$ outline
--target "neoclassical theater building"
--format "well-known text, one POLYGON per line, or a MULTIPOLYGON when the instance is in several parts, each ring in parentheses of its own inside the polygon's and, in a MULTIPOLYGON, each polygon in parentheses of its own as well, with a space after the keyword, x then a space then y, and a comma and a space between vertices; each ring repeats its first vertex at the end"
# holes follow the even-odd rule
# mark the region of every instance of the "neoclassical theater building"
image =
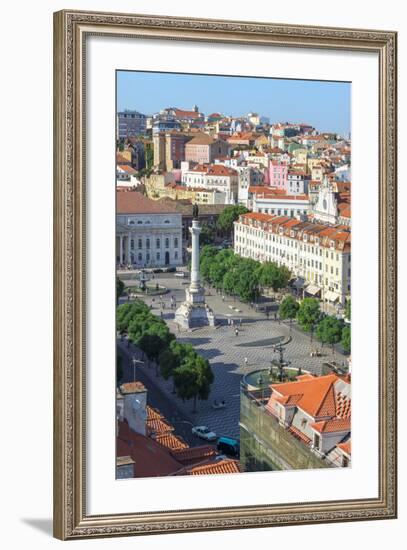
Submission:
POLYGON ((126 191, 118 190, 116 194, 117 199, 116 206, 116 262, 118 266, 151 267, 177 266, 182 264, 182 223, 181 214, 176 212, 174 207, 168 204, 164 205, 148 198, 136 191, 126 191))

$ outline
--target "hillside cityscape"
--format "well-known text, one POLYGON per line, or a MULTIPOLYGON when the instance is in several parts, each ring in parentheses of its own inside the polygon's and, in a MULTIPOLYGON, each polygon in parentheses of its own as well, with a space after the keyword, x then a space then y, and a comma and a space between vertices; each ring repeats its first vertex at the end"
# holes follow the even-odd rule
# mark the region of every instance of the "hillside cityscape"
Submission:
POLYGON ((116 111, 116 191, 117 405, 116 478, 219 474, 351 466, 351 138, 334 132, 321 131, 306 120, 276 121, 255 111, 233 117, 217 111, 204 114, 197 105, 163 106, 151 115, 131 109, 116 111))

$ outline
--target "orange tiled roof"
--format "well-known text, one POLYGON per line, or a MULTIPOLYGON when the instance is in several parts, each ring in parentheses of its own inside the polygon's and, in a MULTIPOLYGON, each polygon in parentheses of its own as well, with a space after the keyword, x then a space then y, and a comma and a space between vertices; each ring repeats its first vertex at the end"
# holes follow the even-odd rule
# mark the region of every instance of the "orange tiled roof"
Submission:
POLYGON ((350 418, 339 419, 333 418, 335 419, 324 421, 318 422, 310 424, 309 426, 320 433, 331 433, 336 432, 349 431, 351 426, 350 418))
POLYGON ((348 441, 338 444, 337 447, 343 451, 345 453, 349 455, 351 455, 351 440, 349 439, 348 441))
POLYGON ((230 459, 224 459, 226 460, 221 460, 204 465, 200 466, 195 466, 186 471, 190 475, 215 474, 220 474, 239 473, 241 472, 240 468, 239 461, 230 459))
POLYGON ((129 174, 136 174, 137 172, 135 169, 128 165, 126 165, 118 164, 117 167, 118 168, 129 174))
POLYGON ((129 394, 142 392, 146 391, 146 389, 143 383, 138 381, 134 382, 125 383, 120 386, 120 390, 122 394, 129 394))
POLYGON ((165 432, 167 433, 160 433, 156 435, 155 440, 162 445, 167 448, 171 450, 171 451, 179 449, 185 449, 189 447, 180 437, 175 435, 171 433, 165 432))
POLYGON ((163 416, 160 412, 160 411, 154 408, 149 405, 146 406, 147 416, 147 420, 158 419, 163 418, 163 416))
POLYGON ((146 424, 148 433, 151 434, 153 433, 158 434, 162 434, 174 431, 174 427, 164 419, 160 419, 152 418, 154 419, 147 420, 146 424))
POLYGON ((325 376, 317 377, 279 384, 275 384, 271 385, 271 390, 279 396, 283 397, 302 396, 296 402, 297 406, 313 417, 333 417, 336 413, 334 389, 333 386, 338 379, 336 375, 331 374, 325 376))

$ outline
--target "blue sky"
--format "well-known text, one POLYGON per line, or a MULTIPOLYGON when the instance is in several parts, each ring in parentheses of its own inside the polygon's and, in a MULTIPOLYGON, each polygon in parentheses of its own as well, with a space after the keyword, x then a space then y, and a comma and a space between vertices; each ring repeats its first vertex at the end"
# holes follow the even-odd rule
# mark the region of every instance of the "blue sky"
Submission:
POLYGON ((117 71, 117 110, 134 109, 146 114, 151 114, 165 107, 176 107, 189 110, 194 104, 198 105, 200 111, 206 114, 220 112, 226 115, 238 116, 253 111, 270 118, 271 122, 284 121, 309 123, 321 131, 331 131, 347 135, 350 130, 350 98, 351 84, 346 82, 315 81, 274 79, 270 78, 234 77, 182 74, 117 71))

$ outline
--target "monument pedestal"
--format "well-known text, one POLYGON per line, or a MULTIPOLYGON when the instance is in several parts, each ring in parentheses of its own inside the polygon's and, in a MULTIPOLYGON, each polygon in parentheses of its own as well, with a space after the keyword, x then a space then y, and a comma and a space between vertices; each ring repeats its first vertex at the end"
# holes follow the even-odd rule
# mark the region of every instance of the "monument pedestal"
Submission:
POLYGON ((199 267, 199 235, 201 231, 198 220, 194 219, 190 230, 192 237, 192 251, 191 274, 191 284, 186 290, 186 299, 175 312, 175 322, 181 327, 185 329, 195 328, 205 326, 215 326, 215 317, 213 311, 205 302, 205 298, 204 289, 200 286, 199 267))
POLYGON ((186 299, 175 312, 175 322, 181 327, 185 329, 195 328, 205 326, 215 326, 215 317, 213 311, 205 302, 204 292, 203 289, 199 289, 199 292, 191 292, 189 288, 186 291, 186 299))

